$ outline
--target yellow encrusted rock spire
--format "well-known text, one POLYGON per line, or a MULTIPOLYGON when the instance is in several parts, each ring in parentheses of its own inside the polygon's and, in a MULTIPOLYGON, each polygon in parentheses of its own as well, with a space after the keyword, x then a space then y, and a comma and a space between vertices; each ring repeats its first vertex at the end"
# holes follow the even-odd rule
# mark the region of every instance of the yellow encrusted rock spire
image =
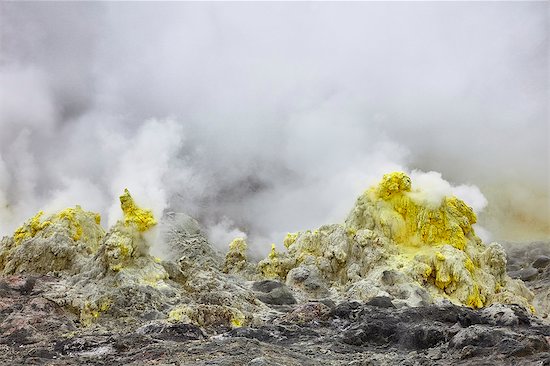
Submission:
POLYGON ((139 208, 135 203, 128 189, 124 189, 124 194, 120 196, 121 208, 124 214, 124 221, 125 225, 135 225, 140 232, 143 232, 149 229, 153 226, 157 224, 157 222, 154 217, 152 211, 139 208))

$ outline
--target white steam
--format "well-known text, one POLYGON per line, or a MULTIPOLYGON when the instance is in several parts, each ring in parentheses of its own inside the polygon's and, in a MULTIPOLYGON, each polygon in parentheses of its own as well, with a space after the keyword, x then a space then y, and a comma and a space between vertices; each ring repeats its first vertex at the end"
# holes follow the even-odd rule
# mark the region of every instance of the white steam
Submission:
POLYGON ((550 236, 548 86, 548 14, 545 2, 466 3, 114 3, 4 2, 0 4, 0 233, 6 234, 41 208, 50 211, 77 204, 103 214, 105 226, 118 218, 118 197, 127 186, 140 205, 152 208, 158 217, 166 210, 183 211, 198 219, 218 246, 235 236, 245 236, 260 252, 268 250, 270 241, 280 242, 285 233, 343 220, 358 194, 390 171, 419 169, 430 173, 413 172, 413 183, 433 192, 421 199, 434 204, 445 194, 456 194, 479 212, 489 202, 481 218, 498 240, 520 233, 523 239, 550 236))
POLYGON ((440 206, 444 198, 455 196, 462 200, 473 209, 475 213, 479 213, 487 206, 487 200, 481 192, 478 187, 470 185, 463 185, 453 186, 448 182, 442 178, 441 173, 435 172, 422 172, 414 169, 410 175, 412 182, 410 197, 418 203, 434 209, 440 206))

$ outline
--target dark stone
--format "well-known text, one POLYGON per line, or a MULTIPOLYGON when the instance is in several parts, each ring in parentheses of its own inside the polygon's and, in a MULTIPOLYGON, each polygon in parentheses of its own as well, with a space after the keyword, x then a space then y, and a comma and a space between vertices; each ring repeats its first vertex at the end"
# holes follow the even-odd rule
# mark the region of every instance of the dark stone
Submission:
POLYGON ((61 354, 65 355, 73 353, 77 353, 94 349, 99 347, 103 345, 109 344, 110 338, 109 336, 105 337, 93 336, 91 337, 76 337, 64 340, 57 341, 54 345, 54 351, 61 354))
POLYGON ((466 359, 474 357, 480 353, 480 349, 479 348, 472 345, 467 345, 458 352, 458 355, 460 359, 466 359))
POLYGON ((274 332, 270 331, 270 329, 242 327, 241 327, 239 328, 235 328, 224 334, 227 336, 234 337, 242 337, 252 339, 256 339, 263 342, 272 342, 277 340, 277 337, 274 332))
POLYGON ((380 297, 375 297, 369 300, 366 304, 372 306, 384 308, 395 308, 391 300, 391 298, 384 296, 378 296, 380 297))
POLYGON ((262 281, 254 282, 251 288, 255 291, 267 293, 277 288, 283 287, 283 285, 281 282, 270 280, 264 280, 262 281))
MULTIPOLYGON (((542 352, 546 352, 550 351, 550 346, 549 341, 545 336, 539 335, 537 336, 529 336, 527 340, 529 346, 533 351, 532 353, 542 352)), ((550 335, 550 332, 546 334, 550 335)))
POLYGON ((354 301, 347 301, 339 304, 334 307, 330 313, 330 317, 334 318, 350 318, 352 313, 360 309, 362 305, 358 302, 354 301))
POLYGON ((0 283, 0 296, 5 297, 7 297, 12 291, 11 287, 5 282, 3 281, 1 282, 0 283))
POLYGON ((330 308, 321 302, 308 302, 308 303, 300 305, 296 307, 290 312, 283 316, 282 320, 283 319, 286 321, 297 324, 302 324, 310 322, 321 321, 327 320, 329 316, 330 312, 330 308))
POLYGON ((531 325, 530 314, 528 313, 526 309, 518 305, 509 305, 518 319, 518 323, 521 325, 531 325))
POLYGON ((398 330, 395 323, 390 321, 375 320, 366 324, 359 324, 358 326, 354 326, 343 333, 343 342, 349 344, 355 345, 357 346, 371 344, 384 345, 390 343, 396 343, 399 338, 398 330))
POLYGON ((324 299, 321 299, 317 301, 321 303, 322 303, 331 309, 334 309, 336 305, 336 304, 332 299, 328 298, 324 299))
POLYGON ((145 320, 151 321, 152 320, 162 319, 164 316, 161 312, 154 310, 142 314, 141 318, 142 318, 145 320))
MULTIPOLYGON (((4 337, 0 337, 0 344, 6 344, 14 346, 25 345, 35 343, 35 342, 32 338, 31 332, 28 329, 22 328, 14 331, 4 337)), ((4 333, 4 330, 0 329, 0 334, 4 333)))
POLYGON ((517 357, 526 357, 537 353, 542 352, 548 351, 550 347, 545 339, 541 336, 537 337, 529 337, 523 341, 519 341, 515 339, 506 339, 501 342, 498 346, 499 351, 505 354, 517 357))
POLYGON ((38 348, 40 349, 35 349, 30 351, 28 354, 29 358, 30 357, 41 359, 45 359, 48 360, 55 359, 58 354, 48 349, 38 348))
POLYGON ((274 305, 287 305, 296 304, 296 300, 288 288, 285 286, 283 287, 278 287, 274 289, 267 293, 258 293, 256 296, 259 300, 267 304, 274 305))
POLYGON ((451 305, 445 306, 436 306, 432 305, 422 307, 406 308, 400 309, 401 316, 400 314, 401 321, 410 322, 418 322, 422 321, 433 322, 438 322, 450 324, 460 323, 461 326, 466 327, 475 324, 483 324, 488 322, 488 320, 482 318, 481 313, 468 308, 451 305))
POLYGON ((543 255, 541 255, 535 259, 532 265, 532 267, 539 269, 539 268, 543 268, 547 267, 550 263, 550 257, 543 255))
POLYGON ((274 362, 268 358, 261 356, 263 357, 258 357, 254 359, 252 359, 248 364, 247 362, 247 366, 281 366, 281 364, 276 362, 274 362))
POLYGON ((495 346, 503 337, 502 331, 479 325, 473 325, 458 332, 449 342, 450 347, 456 349, 461 349, 469 345, 486 348, 495 346))
POLYGON ((408 349, 415 349, 419 350, 431 348, 443 342, 447 341, 447 336, 443 328, 434 326, 416 326, 405 330, 401 336, 400 343, 408 349))
POLYGON ((518 350, 522 349, 524 346, 521 342, 515 339, 511 338, 504 338, 497 346, 497 350, 501 353, 505 354, 506 355, 510 355, 517 354, 518 350))
POLYGON ((529 281, 533 280, 537 277, 539 273, 537 269, 532 267, 527 267, 529 268, 522 269, 517 271, 509 272, 509 276, 516 279, 520 279, 523 281, 529 281))
POLYGON ((311 339, 317 339, 320 335, 313 330, 306 327, 292 328, 293 329, 283 326, 279 326, 265 325, 257 328, 243 327, 233 329, 224 334, 224 336, 231 337, 238 337, 252 339, 267 343, 277 343, 290 344, 301 341, 311 339))

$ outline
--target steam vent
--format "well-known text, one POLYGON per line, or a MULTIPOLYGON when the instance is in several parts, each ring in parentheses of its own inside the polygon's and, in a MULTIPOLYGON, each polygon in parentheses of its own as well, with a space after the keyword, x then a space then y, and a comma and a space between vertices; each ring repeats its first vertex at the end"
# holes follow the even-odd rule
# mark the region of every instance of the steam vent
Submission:
POLYGON ((41 211, 0 242, 0 340, 2 364, 79 365, 83 364, 184 365, 422 365, 477 364, 550 365, 550 289, 550 257, 544 245, 533 244, 527 252, 509 246, 508 253, 515 253, 512 261, 499 243, 485 243, 475 234, 476 213, 458 197, 443 197, 437 202, 425 198, 431 193, 413 189, 410 178, 402 171, 384 175, 379 183, 363 192, 343 223, 324 225, 316 229, 288 234, 281 245, 273 245, 267 257, 256 262, 244 237, 234 239, 223 254, 212 247, 197 220, 183 213, 169 213, 157 221, 150 210, 140 208, 127 189, 120 197, 123 218, 105 232, 99 215, 77 206, 47 216, 41 211), (162 259, 150 255, 150 248, 161 243, 167 248, 162 259))

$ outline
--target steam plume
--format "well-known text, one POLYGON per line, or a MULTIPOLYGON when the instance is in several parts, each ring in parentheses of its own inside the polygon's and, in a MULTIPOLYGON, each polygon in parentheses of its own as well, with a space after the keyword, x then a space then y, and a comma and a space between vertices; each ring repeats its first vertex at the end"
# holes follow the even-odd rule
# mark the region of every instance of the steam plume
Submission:
POLYGON ((217 244, 224 245, 229 233, 245 234, 264 252, 269 241, 280 241, 284 233, 343 219, 358 194, 390 170, 439 171, 452 185, 433 172, 420 179, 440 193, 455 193, 472 198, 470 203, 480 210, 489 202, 480 219, 496 239, 525 240, 550 236, 548 25, 547 3, 541 2, 472 3, 226 4, 182 3, 5 3, 0 4, 0 232, 6 234, 39 209, 54 210, 78 204, 101 213, 111 224, 116 218, 113 208, 124 186, 129 188, 137 200, 160 216, 164 210, 185 211, 201 220, 217 244))

